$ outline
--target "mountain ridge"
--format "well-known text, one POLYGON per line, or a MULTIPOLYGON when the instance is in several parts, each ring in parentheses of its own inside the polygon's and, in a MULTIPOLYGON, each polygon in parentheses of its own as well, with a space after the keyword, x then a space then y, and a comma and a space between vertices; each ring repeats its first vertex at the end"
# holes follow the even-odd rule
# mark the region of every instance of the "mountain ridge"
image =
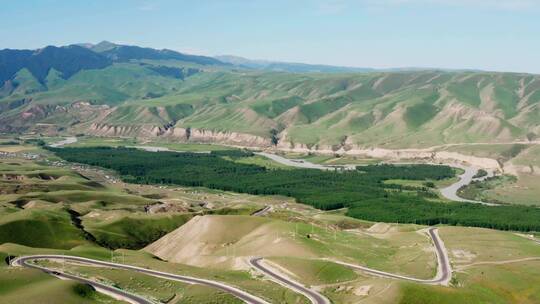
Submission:
MULTIPOLYGON (((459 142, 504 142, 536 140, 540 137, 540 76, 520 73, 421 70, 417 71, 346 73, 296 73, 233 68, 229 65, 205 64, 206 57, 200 62, 171 59, 169 52, 135 47, 115 54, 118 47, 110 42, 85 47, 98 47, 110 56, 92 52, 111 63, 102 69, 82 69, 65 78, 63 73, 52 66, 38 78, 23 69, 0 87, 0 132, 69 132, 108 136, 159 137, 174 141, 185 140, 186 130, 197 130, 199 140, 242 145, 281 145, 293 150, 321 147, 326 150, 337 150, 344 147, 415 148, 459 142)), ((84 47, 72 46, 78 50, 84 47)))
POLYGON ((33 50, 21 49, 6 49, 0 50, 0 85, 3 86, 6 81, 11 81, 17 72, 24 68, 28 69, 31 73, 39 82, 43 84, 50 70, 54 69, 59 72, 61 77, 66 79, 83 70, 103 69, 111 65, 116 62, 128 62, 132 60, 175 60, 188 62, 203 65, 229 65, 211 57, 185 54, 167 49, 160 50, 135 46, 121 45, 104 41, 95 45, 88 43, 83 43, 57 47, 52 45, 42 48, 33 50))

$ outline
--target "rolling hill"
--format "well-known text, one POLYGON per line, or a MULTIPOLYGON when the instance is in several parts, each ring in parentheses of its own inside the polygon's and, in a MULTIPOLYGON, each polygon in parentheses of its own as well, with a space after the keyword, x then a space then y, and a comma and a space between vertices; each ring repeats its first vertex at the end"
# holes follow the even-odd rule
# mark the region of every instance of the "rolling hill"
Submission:
POLYGON ((37 71, 32 63, 49 48, 38 51, 2 51, 3 65, 12 64, 3 74, 3 84, 0 88, 0 132, 80 133, 102 136, 127 136, 182 141, 212 142, 261 147, 277 146, 288 149, 316 149, 330 151, 357 147, 418 148, 450 143, 534 141, 540 137, 540 76, 528 74, 464 71, 407 71, 355 73, 297 73, 265 71, 236 67, 209 57, 187 55, 171 51, 118 45, 104 42, 97 45, 72 46, 59 48, 53 57, 67 66, 46 60, 47 64, 37 71), (20 56, 23 63, 13 65, 12 56, 20 56))

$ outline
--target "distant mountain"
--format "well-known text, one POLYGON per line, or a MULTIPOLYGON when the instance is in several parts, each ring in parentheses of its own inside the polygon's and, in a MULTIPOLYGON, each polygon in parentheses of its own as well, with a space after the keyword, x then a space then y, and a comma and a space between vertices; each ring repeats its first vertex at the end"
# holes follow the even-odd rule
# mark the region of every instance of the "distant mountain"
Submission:
POLYGON ((166 49, 160 50, 149 48, 145 48, 136 46, 122 45, 115 44, 107 41, 103 41, 96 45, 87 45, 88 48, 93 51, 103 55, 114 61, 125 62, 131 60, 140 60, 144 59, 155 60, 175 60, 193 63, 203 65, 224 65, 224 63, 214 58, 210 57, 194 55, 190 55, 166 49))
MULTIPOLYGON (((16 81, 17 74, 24 69, 28 70, 31 76, 25 75, 25 77, 34 77, 38 83, 45 84, 47 78, 51 71, 55 71, 61 79, 67 79, 83 70, 103 69, 117 62, 128 62, 134 60, 154 60, 158 61, 169 60, 205 66, 231 66, 211 57, 184 54, 170 50, 160 50, 135 46, 118 45, 107 41, 95 45, 88 43, 84 43, 60 47, 50 46, 36 50, 20 50, 8 49, 0 50, 0 90, 3 95, 11 91, 18 85, 16 81)), ((159 67, 154 69, 157 73, 166 74, 179 78, 193 74, 196 70, 186 71, 179 69, 159 67)))
POLYGON ((276 143, 284 148, 303 149, 318 147, 326 150, 354 147, 422 147, 452 143, 529 141, 540 139, 540 75, 467 71, 418 70, 408 71, 386 71, 247 60, 239 57, 222 58, 228 65, 209 57, 189 55, 167 50, 158 50, 103 42, 96 45, 85 44, 62 47, 48 47, 38 50, 0 50, 0 132, 42 132, 44 128, 54 134, 61 131, 107 136, 163 137, 169 140, 211 141, 238 145, 269 146, 276 143))
POLYGON ((81 46, 72 45, 62 47, 48 46, 44 48, 36 50, 14 50, 10 49, 0 50, 0 85, 11 79, 22 69, 26 68, 40 83, 44 82, 51 68, 61 73, 61 77, 67 79, 81 70, 90 69, 100 69, 111 65, 112 61, 106 57, 81 46))
POLYGON ((266 60, 257 60, 231 55, 222 55, 213 57, 223 62, 231 64, 238 67, 261 70, 272 71, 290 72, 295 73, 356 73, 379 72, 403 72, 426 71, 466 72, 482 72, 482 70, 474 69, 450 69, 431 67, 410 67, 388 68, 379 68, 357 67, 339 66, 316 64, 312 64, 289 62, 285 62, 266 60))
POLYGON ((368 68, 362 68, 339 66, 324 65, 287 62, 272 61, 266 60, 254 60, 232 55, 223 55, 214 57, 223 62, 229 63, 239 67, 271 71, 277 71, 299 73, 309 73, 313 72, 330 73, 359 72, 372 72, 376 69, 368 68))

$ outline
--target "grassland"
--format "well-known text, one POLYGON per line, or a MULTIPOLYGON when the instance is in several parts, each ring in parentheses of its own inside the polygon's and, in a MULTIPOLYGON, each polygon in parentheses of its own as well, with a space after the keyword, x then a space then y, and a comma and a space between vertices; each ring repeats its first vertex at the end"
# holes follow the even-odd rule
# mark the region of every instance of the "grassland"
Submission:
MULTIPOLYGON (((175 262, 192 264, 200 266, 211 265, 215 267, 234 267, 242 257, 259 256, 270 257, 279 264, 296 263, 310 265, 316 269, 322 265, 331 265, 317 260, 324 258, 334 258, 389 271, 400 273, 409 273, 416 276, 428 278, 435 274, 434 253, 426 254, 430 247, 429 240, 426 236, 415 232, 414 226, 395 227, 391 226, 381 230, 363 234, 343 231, 336 224, 310 218, 294 212, 288 222, 278 214, 276 219, 260 218, 245 216, 206 216, 197 218, 144 249, 166 260, 175 262), (405 244, 416 244, 409 247, 405 244), (404 261, 399 263, 394 261, 404 261)), ((344 272, 329 280, 346 281, 351 276, 351 272, 344 272)), ((298 278, 307 279, 303 275, 298 274, 298 278)), ((301 268, 293 268, 293 272, 301 268)), ((341 220, 347 219, 341 215, 341 220)))
MULTIPOLYGON (((93 246, 84 246, 65 251, 41 249, 37 249, 9 244, 0 245, 0 253, 14 255, 40 253, 49 253, 75 255, 108 261, 112 261, 174 273, 220 281, 236 286, 254 294, 281 302, 294 303, 308 303, 303 297, 274 283, 254 278, 246 271, 213 269, 209 268, 202 268, 176 263, 167 263, 141 251, 119 250, 112 252, 105 249, 93 246)), ((156 300, 174 299, 183 303, 230 303, 243 303, 229 295, 211 288, 194 285, 187 285, 136 274, 120 270, 87 267, 77 264, 56 264, 47 262, 47 266, 68 271, 75 274, 98 280, 147 297, 156 300)), ((19 269, 10 269, 4 266, 0 271, 1 276, 3 270, 15 271, 19 269)), ((40 271, 28 270, 32 274, 40 274, 40 271)), ((55 279, 43 274, 44 278, 51 280, 55 279)), ((32 294, 31 300, 35 301, 37 295, 32 294)))
POLYGON ((523 205, 536 206, 540 206, 540 190, 537 185, 540 181, 540 177, 529 174, 519 174, 517 177, 512 175, 506 175, 495 178, 489 179, 487 181, 474 183, 460 190, 459 192, 462 197, 490 202, 501 203, 511 203, 523 205))
POLYGON ((462 195, 472 199, 510 204, 530 205, 534 206, 539 205, 540 189, 537 185, 540 180, 538 176, 538 169, 540 165, 540 146, 535 143, 515 143, 513 144, 463 144, 440 148, 441 150, 454 152, 481 157, 485 157, 498 160, 502 165, 506 176, 496 179, 491 179, 485 182, 473 184, 462 191, 462 195))
POLYGON ((28 161, 1 161, 0 172, 5 178, 0 181, 5 186, 1 198, 0 243, 11 242, 35 247, 68 249, 90 242, 97 242, 107 247, 116 248, 123 246, 128 248, 141 247, 179 226, 189 219, 191 215, 186 209, 186 214, 144 216, 144 207, 157 201, 145 197, 129 194, 90 180, 80 174, 64 168, 53 168, 28 161), (92 221, 86 222, 82 216, 94 210, 92 221))
POLYGON ((82 224, 85 228, 95 239, 97 243, 108 248, 118 248, 139 249, 156 240, 162 236, 187 222, 193 215, 189 213, 168 215, 155 215, 151 216, 142 214, 131 214, 131 212, 125 212, 113 211, 109 212, 103 211, 96 211, 82 218, 82 224))
POLYGON ((121 302, 88 289, 83 285, 69 281, 59 280, 39 271, 27 269, 17 269, 9 266, 4 262, 8 254, 13 255, 19 252, 25 252, 25 250, 19 251, 13 248, 25 248, 23 247, 4 244, 0 246, 0 257, 2 261, 0 265, 0 302, 5 303, 42 303, 51 304, 60 302, 73 304, 84 303, 92 303, 115 304, 121 302))
POLYGON ((279 265, 288 271, 293 273, 296 275, 296 279, 301 281, 309 286, 328 284, 333 284, 355 280, 358 276, 354 271, 349 268, 328 261, 312 260, 307 260, 300 258, 271 258, 270 261, 279 265))
MULTIPOLYGON (((187 63, 164 61, 149 61, 142 65, 138 62, 115 64, 100 70, 84 70, 65 80, 51 74, 51 82, 45 87, 30 75, 20 75, 19 86, 33 88, 27 91, 13 91, 0 99, 3 108, 7 109, 0 114, 1 124, 10 130, 39 130, 38 123, 46 124, 54 129, 92 135, 92 124, 127 127, 161 127, 171 124, 175 127, 239 133, 260 136, 269 139, 277 130, 279 141, 288 144, 322 145, 338 147, 352 145, 396 148, 413 147, 426 147, 449 143, 493 142, 497 143, 538 138, 538 134, 527 127, 538 118, 533 114, 540 99, 538 76, 506 73, 425 71, 328 74, 298 74, 206 68, 199 73, 182 80, 157 73, 153 69, 160 66, 180 66, 187 63), (43 115, 24 120, 17 119, 23 111, 43 111, 43 115), (63 105, 65 110, 59 111, 49 105, 63 105), (107 115, 103 115, 103 104, 110 106, 107 115), (81 100, 92 101, 92 104, 73 104, 81 100), (30 103, 19 103, 25 98, 32 98, 30 103), (453 117, 459 112, 459 119, 454 122, 453 117), (531 112, 523 111, 530 106, 531 112)), ((121 136, 161 137, 132 131, 121 136)))
MULTIPOLYGON (((248 256, 263 256, 303 284, 317 288, 336 303, 538 303, 540 261, 532 259, 540 256, 540 247, 533 241, 513 233, 486 229, 441 226, 439 230, 456 273, 451 287, 424 286, 368 276, 321 259, 332 258, 387 271, 429 279, 435 274, 436 262, 429 237, 417 231, 426 227, 420 225, 375 223, 345 216, 347 209, 324 212, 295 202, 290 197, 239 194, 215 189, 169 185, 128 184, 105 176, 116 176, 111 172, 87 166, 76 166, 60 162, 46 151, 36 148, 33 152, 43 154, 43 158, 32 160, 21 158, 0 159, 0 224, 41 219, 46 225, 38 232, 25 226, 18 227, 16 232, 25 231, 35 237, 28 238, 19 233, 5 233, 0 243, 0 257, 45 253, 69 254, 114 261, 171 272, 227 282, 273 302, 288 303, 308 303, 305 298, 250 271, 244 262, 248 256), (179 248, 171 251, 177 255, 169 263, 143 251, 120 249, 112 250, 102 247, 97 240, 107 238, 118 247, 148 243, 169 231, 179 248), (263 217, 249 216, 252 212, 265 206, 272 206, 272 211, 263 217), (150 213, 144 207, 161 203, 168 207, 162 212, 150 213), (205 221, 198 224, 190 218, 197 216, 205 221), (75 222, 78 217, 83 230, 75 222), (87 232, 96 239, 88 238, 87 232), (70 210, 77 212, 74 217, 70 210)), ((13 303, 20 299, 30 303, 46 298, 55 304, 60 298, 67 303, 117 303, 101 294, 81 292, 75 283, 58 280, 37 271, 9 268, 4 263, 0 267, 0 302, 13 303)), ((155 299, 195 303, 237 303, 237 299, 208 288, 169 283, 126 272, 67 264, 69 271, 102 280, 155 299)), ((416 181, 402 186, 417 186, 424 183, 416 181)), ((404 180, 392 180, 391 183, 400 183, 404 180)))
MULTIPOLYGON (((193 285, 158 278, 130 271, 116 269, 104 268, 86 267, 69 263, 61 264, 57 262, 39 262, 39 264, 50 268, 62 269, 67 272, 95 280, 145 297, 159 303, 177 302, 192 303, 196 301, 204 303, 243 303, 243 302, 226 293, 205 286, 193 285)), ((118 260, 122 261, 124 259, 121 255, 118 260)))
POLYGON ((0 271, 0 283, 2 287, 0 290, 0 301, 3 303, 37 303, 52 304, 60 302, 73 304, 84 303, 105 303, 116 304, 121 302, 100 294, 94 291, 89 291, 82 294, 79 289, 81 285, 73 282, 58 280, 46 274, 30 270, 8 269, 4 267, 0 271))
MULTIPOLYGON (((0 174, 2 183, 8 184, 12 188, 2 188, 2 212, 0 218, 3 222, 10 223, 19 218, 29 221, 36 216, 52 227, 47 229, 36 225, 28 225, 32 230, 25 230, 18 227, 17 231, 3 231, 0 249, 1 256, 38 253, 66 253, 108 260, 111 256, 110 251, 98 246, 119 247, 143 246, 181 225, 196 213, 207 214, 250 214, 266 203, 287 201, 279 198, 251 197, 193 188, 141 186, 117 183, 102 177, 108 173, 85 167, 76 167, 78 172, 72 171, 71 166, 52 167, 39 159, 40 164, 20 158, 1 160, 0 174), (157 203, 157 199, 166 204, 172 204, 172 209, 164 213, 148 214, 143 207, 157 203), (52 221, 44 215, 63 218, 64 222, 52 221), (80 219, 80 228, 68 210, 76 211, 75 217, 80 219), (14 243, 43 248, 39 249, 10 245, 14 243), (89 181, 87 175, 98 179, 89 181), (64 190, 68 186, 76 190, 64 190), (49 187, 52 191, 44 192, 49 187)), ((302 303, 304 298, 271 283, 268 288, 263 282, 254 281, 248 273, 219 271, 209 274, 207 270, 187 267, 189 274, 221 280, 246 286, 273 299, 284 299, 288 302, 302 303)), ((176 288, 164 283, 170 289, 159 290, 160 283, 130 274, 118 274, 103 272, 103 277, 110 282, 156 298, 165 299, 172 294, 166 292, 176 288)), ((238 303, 237 299, 211 289, 200 287, 191 287, 178 290, 178 296, 174 299, 189 303, 238 303)), ((147 265, 157 260, 148 255, 140 254, 135 251, 127 251, 123 254, 117 253, 112 255, 125 257, 127 263, 147 265), (135 259, 129 260, 131 255, 135 255, 135 259)), ((75 287, 70 286, 57 290, 52 287, 57 280, 45 275, 41 275, 52 282, 50 293, 41 293, 55 299, 75 287)), ((98 294, 92 296, 89 301, 108 303, 106 298, 98 294)), ((8 303, 17 296, 6 289, 3 295, 8 303)), ((164 261, 155 268, 170 271, 170 265, 164 261)), ((28 302, 36 301, 38 294, 28 292, 28 302)), ((66 296, 67 303, 78 302, 75 295, 73 300, 66 296)), ((87 303, 82 298, 79 303, 87 303)), ((178 272, 186 274, 185 269, 178 272)), ((48 154, 41 149, 40 153, 48 154)))
POLYGON ((469 229, 454 227, 440 228, 440 233, 448 249, 456 274, 453 284, 457 287, 449 289, 437 287, 421 286, 406 283, 403 288, 400 303, 535 303, 540 300, 540 294, 538 276, 540 269, 540 246, 531 241, 516 235, 483 229, 469 229))

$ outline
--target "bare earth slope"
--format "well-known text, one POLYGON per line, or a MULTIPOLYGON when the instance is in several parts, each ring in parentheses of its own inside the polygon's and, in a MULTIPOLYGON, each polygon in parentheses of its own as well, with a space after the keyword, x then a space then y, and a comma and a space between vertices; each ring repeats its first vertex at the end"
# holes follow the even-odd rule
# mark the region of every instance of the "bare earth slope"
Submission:
POLYGON ((286 232, 275 223, 268 219, 257 217, 233 216, 197 216, 184 225, 143 249, 167 261, 202 266, 234 261, 235 257, 242 255, 256 255, 260 256, 279 255, 285 252, 291 255, 300 256, 312 256, 308 249, 286 238, 279 238, 280 232, 284 235, 286 232))
POLYGON ((55 133, 64 131, 102 136, 124 136, 179 141, 212 142, 246 146, 269 147, 275 144, 282 149, 297 150, 345 150, 373 147, 392 149, 399 148, 422 148, 451 143, 532 141, 540 137, 540 76, 507 73, 422 71, 406 72, 339 74, 302 74, 243 71, 203 68, 197 73, 181 79, 155 72, 158 67, 169 65, 182 66, 178 61, 174 63, 156 60, 146 64, 116 63, 102 70, 82 70, 68 79, 58 80, 52 70, 45 85, 37 85, 31 74, 19 72, 13 81, 0 85, 0 132, 33 131, 55 133))

